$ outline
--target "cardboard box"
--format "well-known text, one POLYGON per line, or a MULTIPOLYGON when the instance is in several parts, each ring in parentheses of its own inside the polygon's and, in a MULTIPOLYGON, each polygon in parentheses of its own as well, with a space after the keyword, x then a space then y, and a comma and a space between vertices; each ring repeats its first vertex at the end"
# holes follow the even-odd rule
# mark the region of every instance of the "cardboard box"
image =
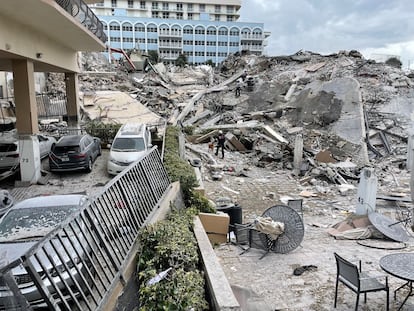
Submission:
POLYGON ((211 213, 199 213, 199 218, 205 230, 212 245, 216 244, 227 243, 227 234, 228 234, 230 218, 228 214, 224 213, 213 214, 211 213))

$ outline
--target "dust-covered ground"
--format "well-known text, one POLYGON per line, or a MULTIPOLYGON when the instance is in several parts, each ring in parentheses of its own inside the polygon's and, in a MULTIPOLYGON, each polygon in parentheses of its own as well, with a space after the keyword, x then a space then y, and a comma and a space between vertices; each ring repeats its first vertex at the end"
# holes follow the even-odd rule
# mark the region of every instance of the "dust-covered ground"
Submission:
MULTIPOLYGON (((345 219, 355 210, 357 194, 355 190, 342 196, 335 186, 326 186, 325 192, 316 192, 313 186, 300 184, 299 179, 292 177, 291 173, 285 170, 275 171, 254 167, 244 170, 244 174, 233 174, 240 167, 249 168, 244 162, 244 156, 237 153, 227 152, 224 160, 217 158, 217 162, 230 169, 224 174, 222 180, 213 180, 204 168, 204 186, 208 197, 213 200, 224 197, 230 198, 242 207, 243 223, 251 222, 268 208, 282 202, 286 197, 303 199, 305 233, 301 246, 286 254, 270 253, 261 258, 264 253, 263 250, 253 248, 243 254, 240 246, 235 243, 228 243, 215 247, 216 254, 229 281, 235 290, 247 310, 333 310, 336 270, 334 251, 352 261, 362 260, 362 267, 375 275, 387 275, 379 266, 380 257, 395 252, 413 252, 413 240, 412 236, 406 245, 386 240, 363 240, 373 247, 362 246, 356 240, 343 240, 335 239, 327 233, 327 228, 345 219), (313 265, 318 268, 307 270, 299 276, 293 275, 294 268, 313 265), (303 197, 299 195, 303 190, 316 196, 303 197)), ((369 293, 366 305, 361 295, 359 310, 385 310, 385 292, 369 293)), ((344 286, 340 284, 337 310, 354 310, 356 295, 344 286)), ((390 291, 390 310, 397 310, 408 291, 402 290, 397 293, 397 300, 393 300, 393 291, 405 282, 389 275, 390 291)), ((394 203, 377 199, 376 211, 393 219, 399 219, 401 214, 394 203)), ((409 174, 400 174, 395 181, 399 187, 409 187, 409 174)), ((401 310, 414 310, 414 300, 410 298, 401 310)), ((393 187, 378 185, 378 194, 385 194, 393 187)), ((408 229, 410 236, 412 231, 408 229)))

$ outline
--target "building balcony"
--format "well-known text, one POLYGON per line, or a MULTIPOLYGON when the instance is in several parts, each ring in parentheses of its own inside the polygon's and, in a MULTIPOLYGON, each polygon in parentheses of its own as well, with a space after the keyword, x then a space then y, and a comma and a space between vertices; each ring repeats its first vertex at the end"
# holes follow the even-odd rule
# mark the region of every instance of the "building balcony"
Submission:
POLYGON ((266 37, 262 34, 241 34, 241 40, 254 41, 263 41, 265 38, 266 37))
POLYGON ((172 53, 170 54, 166 54, 160 53, 159 55, 162 60, 169 61, 175 61, 178 57, 180 55, 172 53))
POLYGON ((179 43, 173 43, 159 42, 159 48, 162 49, 180 49, 181 51, 182 47, 182 43, 181 42, 179 43))
MULTIPOLYGON (((107 38, 103 24, 84 1, 78 0, 60 0, 54 1, 36 0, 24 1, 24 9, 22 9, 22 2, 14 0, 1 0, 2 14, 8 18, 0 19, 4 24, 9 24, 10 30, 3 26, 3 33, 2 38, 3 42, 21 42, 15 40, 22 40, 27 48, 22 49, 20 44, 10 44, 6 51, 7 53, 35 60, 35 72, 61 72, 63 67, 67 72, 72 71, 76 72, 80 67, 67 56, 76 51, 104 51, 107 38)), ((4 71, 11 71, 11 63, 12 55, 1 55, 0 59, 9 59, 4 64, 4 71)), ((5 49, 4 45, 0 50, 5 49)))
POLYGON ((241 45, 241 49, 244 50, 255 52, 261 52, 263 51, 263 47, 261 46, 245 45, 241 45))
POLYGON ((104 32, 104 28, 102 23, 85 2, 81 0, 56 0, 54 1, 73 17, 76 19, 84 26, 104 43, 107 41, 107 37, 104 32))
POLYGON ((182 32, 173 31, 165 30, 160 30, 159 33, 159 37, 166 37, 181 38, 182 36, 182 32))

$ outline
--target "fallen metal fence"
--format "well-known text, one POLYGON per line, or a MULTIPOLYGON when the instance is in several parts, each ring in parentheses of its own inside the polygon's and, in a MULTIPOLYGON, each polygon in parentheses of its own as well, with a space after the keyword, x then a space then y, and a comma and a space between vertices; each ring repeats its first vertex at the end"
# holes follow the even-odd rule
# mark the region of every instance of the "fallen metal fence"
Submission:
POLYGON ((147 223, 160 205, 170 186, 170 181, 157 149, 153 148, 147 155, 112 179, 100 194, 92 198, 82 211, 68 219, 28 251, 13 262, 0 264, 0 310, 31 310, 36 306, 44 306, 51 310, 102 310, 111 292, 124 271, 128 260, 133 254, 139 229, 147 223))

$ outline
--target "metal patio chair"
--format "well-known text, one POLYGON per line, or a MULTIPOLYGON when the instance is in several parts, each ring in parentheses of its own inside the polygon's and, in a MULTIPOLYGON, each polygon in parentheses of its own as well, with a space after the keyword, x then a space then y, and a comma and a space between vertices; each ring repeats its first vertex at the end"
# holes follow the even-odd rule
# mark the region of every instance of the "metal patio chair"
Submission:
POLYGON ((378 280, 379 277, 370 276, 366 273, 362 272, 361 265, 361 260, 359 260, 359 264, 358 266, 348 261, 340 256, 336 252, 334 254, 336 260, 337 272, 335 290, 334 307, 335 309, 337 304, 338 286, 340 282, 357 294, 355 309, 356 311, 358 310, 359 298, 360 294, 364 294, 364 303, 366 303, 366 295, 368 292, 385 291, 387 295, 387 299, 386 310, 389 311, 389 295, 388 276, 380 276, 385 278, 385 284, 378 280))
POLYGON ((287 205, 295 210, 301 217, 303 220, 303 199, 290 199, 289 201, 288 199, 287 205))

